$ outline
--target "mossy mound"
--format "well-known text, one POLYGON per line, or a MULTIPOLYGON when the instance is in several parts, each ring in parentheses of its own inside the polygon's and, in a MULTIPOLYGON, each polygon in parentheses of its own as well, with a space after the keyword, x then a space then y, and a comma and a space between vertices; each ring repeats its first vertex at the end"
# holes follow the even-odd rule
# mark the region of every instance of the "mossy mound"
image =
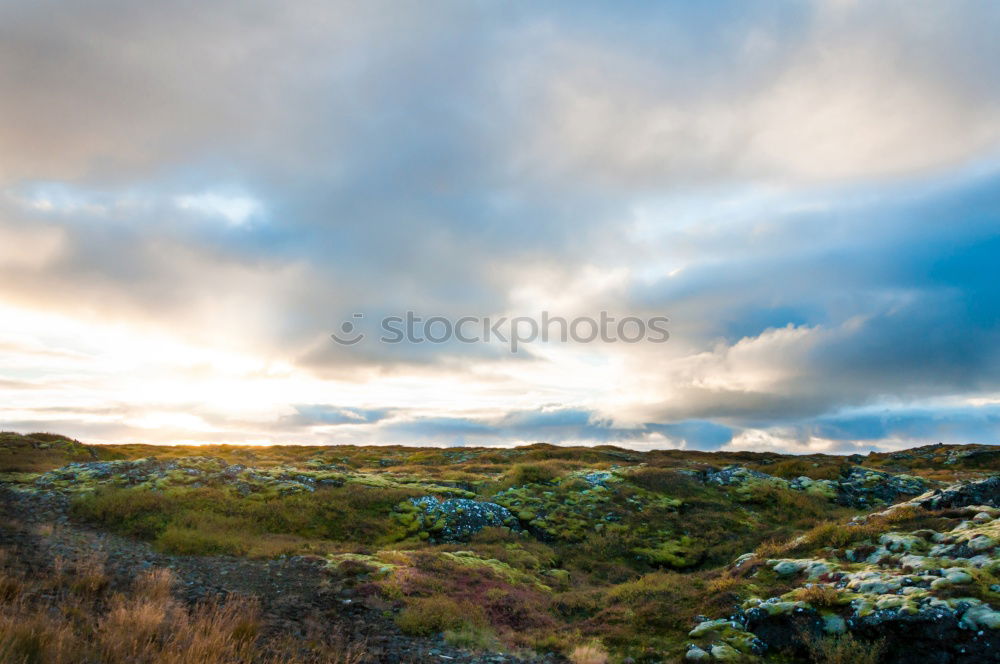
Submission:
POLYGON ((264 496, 310 493, 321 487, 335 487, 353 484, 370 488, 393 489, 415 489, 438 495, 472 497, 474 493, 451 486, 444 486, 424 478, 371 473, 318 469, 323 464, 305 464, 303 468, 290 466, 253 467, 240 464, 230 464, 218 457, 190 456, 165 460, 150 458, 134 460, 76 462, 34 477, 32 487, 36 489, 72 493, 88 492, 107 487, 136 487, 157 490, 180 488, 219 487, 241 496, 259 495, 264 496))
POLYGON ((498 504, 473 500, 465 498, 453 498, 441 500, 433 496, 426 496, 401 503, 394 512, 394 516, 400 524, 404 526, 409 534, 436 541, 466 541, 474 535, 487 527, 506 528, 515 532, 521 530, 518 520, 508 509, 498 504))
POLYGON ((846 634, 852 639, 889 639, 889 652, 906 652, 906 662, 992 661, 1000 637, 1000 509, 987 505, 952 508, 944 513, 933 513, 910 503, 843 527, 850 533, 839 539, 820 531, 794 541, 790 548, 809 548, 811 543, 835 542, 833 546, 814 548, 813 558, 760 558, 750 553, 736 560, 731 573, 752 580, 761 575, 801 584, 791 590, 769 597, 750 597, 727 619, 704 621, 690 632, 689 660, 725 661, 716 654, 734 650, 742 657, 753 660, 766 653, 783 651, 806 655, 808 644, 846 634), (924 527, 909 531, 889 530, 892 523, 913 523, 924 527), (947 651, 964 655, 953 660, 939 658, 947 651))
POLYGON ((705 482, 728 488, 736 500, 753 501, 755 493, 769 489, 787 489, 804 492, 831 500, 845 506, 857 508, 870 508, 874 506, 890 504, 919 495, 939 484, 919 477, 903 474, 896 474, 855 466, 845 466, 836 479, 813 479, 806 476, 800 476, 790 480, 774 476, 739 465, 731 465, 719 470, 706 473, 705 482))
POLYGON ((11 432, 0 432, 0 473, 43 472, 73 461, 90 460, 98 458, 96 450, 73 439, 56 434, 38 433, 23 435, 11 432))
POLYGON ((498 493, 493 498, 494 502, 507 508, 516 515, 523 527, 542 539, 565 541, 579 541, 595 532, 600 532, 612 525, 624 523, 637 515, 658 511, 676 511, 683 501, 633 486, 626 486, 625 478, 619 472, 607 471, 602 472, 585 470, 571 473, 553 482, 526 484, 509 488, 498 493))

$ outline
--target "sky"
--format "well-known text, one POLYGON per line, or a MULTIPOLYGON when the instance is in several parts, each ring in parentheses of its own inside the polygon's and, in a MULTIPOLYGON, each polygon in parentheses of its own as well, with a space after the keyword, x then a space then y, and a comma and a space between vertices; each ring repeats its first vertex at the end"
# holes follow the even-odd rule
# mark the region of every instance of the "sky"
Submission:
POLYGON ((614 444, 635 448, 851 453, 937 443, 1000 443, 1000 39, 1000 5, 971 1, 662 2, 658 3, 408 1, 382 2, 170 2, 7 0, 0 10, 0 429, 61 432, 87 442, 473 445, 614 444), (628 316, 669 318, 668 342, 535 342, 513 353, 501 343, 382 343, 368 324, 409 311, 424 317, 628 316), (330 336, 356 321, 365 341, 341 346, 330 336))

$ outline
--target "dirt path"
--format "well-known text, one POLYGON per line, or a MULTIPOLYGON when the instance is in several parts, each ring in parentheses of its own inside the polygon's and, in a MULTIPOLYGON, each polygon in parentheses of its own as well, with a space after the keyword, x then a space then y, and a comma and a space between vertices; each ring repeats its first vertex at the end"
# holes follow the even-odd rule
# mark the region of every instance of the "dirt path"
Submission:
POLYGON ((274 560, 252 560, 234 557, 178 556, 160 554, 143 542, 95 530, 69 519, 67 498, 57 493, 20 493, 0 486, 0 543, 26 570, 45 574, 59 558, 70 562, 98 555, 106 560, 105 567, 114 589, 127 590, 136 575, 155 567, 165 567, 172 570, 179 583, 176 593, 188 603, 234 592, 257 596, 261 602, 266 630, 285 635, 304 635, 308 626, 319 625, 340 634, 349 642, 364 642, 369 661, 391 664, 418 664, 434 662, 464 664, 501 664, 517 662, 556 662, 555 658, 525 659, 507 654, 472 653, 451 647, 439 639, 419 639, 403 635, 391 620, 333 588, 320 560, 297 556, 274 560))

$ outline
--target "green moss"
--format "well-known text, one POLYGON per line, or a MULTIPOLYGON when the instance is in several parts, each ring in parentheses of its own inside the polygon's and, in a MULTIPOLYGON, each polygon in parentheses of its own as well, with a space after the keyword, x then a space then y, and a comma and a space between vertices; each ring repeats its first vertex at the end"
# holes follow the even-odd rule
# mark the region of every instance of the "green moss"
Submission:
POLYGON ((483 569, 512 584, 528 584, 546 592, 552 590, 549 586, 540 582, 534 575, 525 572, 497 559, 486 559, 482 558, 472 551, 460 551, 456 552, 443 552, 439 554, 442 560, 465 567, 483 569))
POLYGON ((41 473, 25 472, 4 472, 0 474, 0 483, 14 485, 29 485, 34 483, 41 473))
POLYGON ((704 554, 703 548, 699 546, 695 540, 685 535, 677 539, 665 541, 655 547, 638 547, 633 551, 638 555, 642 556, 654 564, 680 569, 691 567, 699 563, 704 554))

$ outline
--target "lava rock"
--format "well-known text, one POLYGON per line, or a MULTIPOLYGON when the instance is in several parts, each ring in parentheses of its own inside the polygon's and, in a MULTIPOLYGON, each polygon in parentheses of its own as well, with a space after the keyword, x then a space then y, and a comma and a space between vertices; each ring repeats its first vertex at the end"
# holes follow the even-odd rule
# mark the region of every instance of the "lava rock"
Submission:
POLYGON ((774 479, 770 475, 737 465, 730 465, 718 471, 706 473, 706 482, 723 486, 738 485, 746 483, 749 479, 768 480, 774 479))
POLYGON ((1000 508, 1000 474, 985 479, 951 486, 945 489, 939 490, 928 496, 918 499, 915 503, 927 509, 934 510, 947 508, 984 505, 1000 508))
POLYGON ((422 519, 426 529, 438 540, 451 541, 466 541, 485 527, 507 527, 516 531, 521 530, 517 519, 510 510, 498 504, 461 498, 442 500, 432 496, 411 499, 412 504, 421 510, 422 519))
POLYGON ((905 475, 895 475, 858 466, 854 466, 836 482, 837 493, 836 502, 846 506, 859 507, 893 503, 908 497, 917 496, 927 491, 929 487, 927 482, 921 478, 905 475))

